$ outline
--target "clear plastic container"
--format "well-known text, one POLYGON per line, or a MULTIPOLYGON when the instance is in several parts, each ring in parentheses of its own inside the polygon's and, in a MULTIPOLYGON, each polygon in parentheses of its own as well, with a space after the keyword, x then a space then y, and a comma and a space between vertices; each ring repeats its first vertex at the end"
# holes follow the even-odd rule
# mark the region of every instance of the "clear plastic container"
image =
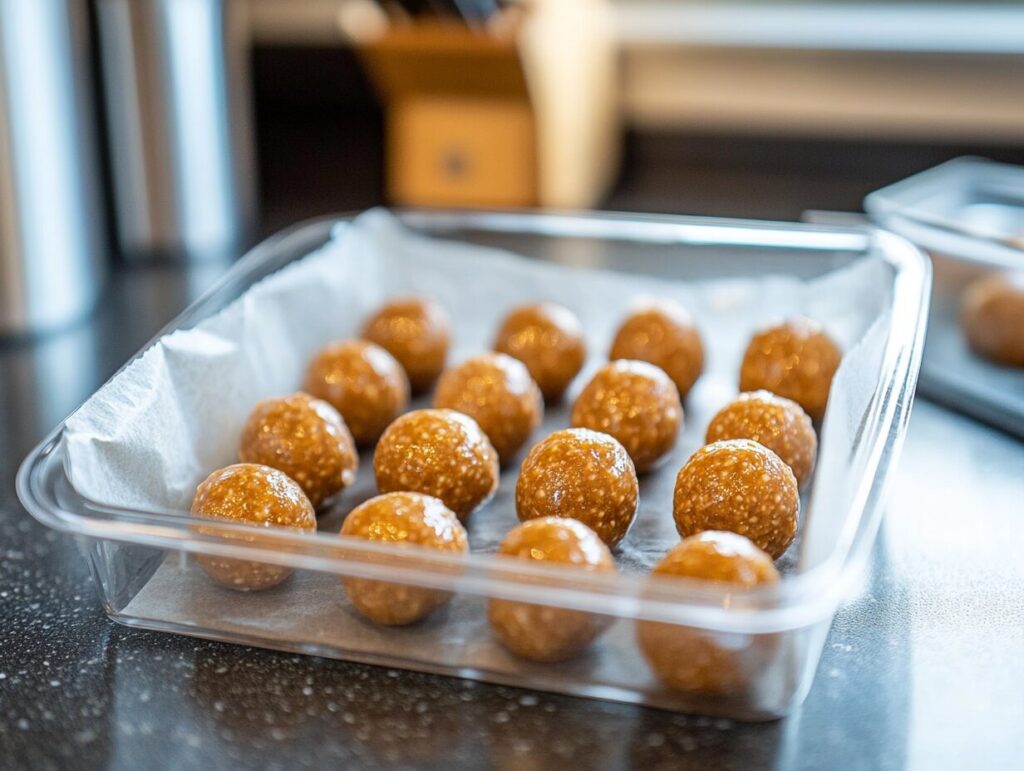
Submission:
POLYGON ((1024 167, 996 163, 982 158, 964 157, 954 159, 869 194, 864 201, 865 210, 876 224, 902 236, 928 251, 934 266, 934 283, 926 345, 923 357, 920 382, 921 394, 1024 438, 1024 371, 988 362, 970 351, 961 328, 961 309, 964 292, 971 283, 994 271, 1024 270, 1024 167))
MULTIPOLYGON (((856 415, 856 444, 843 463, 850 473, 839 483, 815 482, 806 503, 807 521, 829 523, 802 537, 801 557, 780 583, 738 594, 690 582, 655 580, 640 574, 602 575, 497 559, 491 554, 472 554, 465 558, 398 549, 329 535, 274 532, 196 520, 184 512, 130 510, 96 504, 77 495, 66 474, 59 425, 25 461, 18 475, 18 495, 33 516, 50 527, 78 535, 92 567, 105 611, 119 623, 195 636, 592 697, 605 698, 745 720, 780 718, 801 702, 810 687, 832 617, 866 562, 880 521, 886 482, 902 446, 919 367, 930 278, 928 261, 906 240, 879 231, 676 217, 401 211, 404 224, 424 233, 462 241, 506 247, 526 257, 687 279, 774 273, 810 278, 870 256, 881 258, 892 281, 880 369, 863 415, 856 415), (281 637, 276 619, 251 595, 222 590, 210 594, 201 624, 185 613, 138 613, 140 593, 153 591, 157 571, 187 570, 196 552, 291 566, 313 603, 298 632, 281 637), (589 654, 557 665, 529 664, 495 652, 486 628, 486 603, 489 597, 530 602, 606 616, 611 626, 589 654), (410 628, 383 628, 356 622, 341 629, 316 613, 316 602, 337 588, 340 575, 382 579, 453 592, 460 613, 480 618, 473 635, 447 636, 444 614, 410 628), (669 690, 659 684, 636 645, 636 625, 647 620, 674 625, 683 651, 712 652, 723 677, 698 690, 669 690)), ((162 332, 188 328, 215 313, 261 279, 326 242, 343 218, 298 225, 264 242, 236 264, 222 280, 162 332)), ((840 450, 825 443, 821 455, 840 450)))

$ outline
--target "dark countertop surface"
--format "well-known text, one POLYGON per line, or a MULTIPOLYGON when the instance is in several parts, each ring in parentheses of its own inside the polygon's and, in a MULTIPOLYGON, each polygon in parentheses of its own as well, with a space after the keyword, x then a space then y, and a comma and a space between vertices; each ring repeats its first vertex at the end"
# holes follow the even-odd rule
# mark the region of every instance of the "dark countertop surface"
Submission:
POLYGON ((0 346, 0 768, 282 767, 398 765, 407 767, 576 768, 935 768, 1006 768, 1018 765, 1024 749, 1024 565, 1018 554, 1024 497, 1024 443, 928 403, 918 402, 866 581, 835 618, 812 691, 802 708, 785 721, 748 725, 260 650, 125 628, 106 620, 76 541, 37 525, 15 499, 13 478, 18 463, 45 432, 85 398, 218 272, 151 267, 118 271, 99 311, 85 325, 32 342, 0 346))

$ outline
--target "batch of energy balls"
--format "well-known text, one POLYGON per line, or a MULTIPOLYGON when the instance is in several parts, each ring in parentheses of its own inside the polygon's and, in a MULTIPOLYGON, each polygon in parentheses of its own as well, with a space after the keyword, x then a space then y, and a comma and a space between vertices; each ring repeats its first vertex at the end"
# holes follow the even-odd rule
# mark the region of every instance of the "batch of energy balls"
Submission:
MULTIPOLYGON (((327 345, 309 362, 302 392, 257 403, 243 426, 237 464, 213 472, 197 489, 191 511, 199 516, 314 532, 317 509, 353 482, 358 466, 357 448, 374 448, 373 469, 379 494, 348 512, 340 531, 345 536, 458 553, 468 552, 467 528, 474 512, 488 503, 499 485, 499 467, 512 465, 530 442, 516 482, 515 501, 519 524, 510 528, 498 551, 499 557, 615 572, 613 550, 628 534, 638 509, 638 477, 654 469, 672 451, 683 422, 682 402, 702 373, 704 356, 700 333, 685 309, 667 300, 645 306, 622 320, 604 365, 581 390, 571 407, 571 427, 535 438, 546 405, 557 403, 583 367, 587 353, 579 319, 568 309, 549 302, 514 308, 501 322, 491 351, 446 367, 451 330, 446 311, 427 298, 413 297, 388 301, 366 320, 359 337, 327 345), (406 411, 411 394, 427 393, 433 387, 432 408, 406 411)), ((814 421, 821 421, 841 351, 816 322, 800 318, 756 333, 748 344, 739 373, 740 396, 722 408, 707 428, 706 443, 678 470, 671 513, 682 540, 654 568, 655 575, 728 583, 740 590, 780 580, 774 562, 794 540, 799 522, 799 489, 812 475, 817 448, 814 421)), ((609 620, 579 612, 493 598, 487 613, 494 636, 512 653, 530 661, 557 662, 581 653, 605 628, 609 620)), ((389 626, 409 625, 426 617, 450 598, 444 591, 347 576, 341 581, 354 607, 370 621, 389 626)), ((276 586, 291 573, 286 567, 204 555, 196 558, 209 577, 232 589, 254 591, 276 586)), ((671 626, 647 621, 639 625, 639 645, 655 670, 670 687, 681 669, 671 626)))

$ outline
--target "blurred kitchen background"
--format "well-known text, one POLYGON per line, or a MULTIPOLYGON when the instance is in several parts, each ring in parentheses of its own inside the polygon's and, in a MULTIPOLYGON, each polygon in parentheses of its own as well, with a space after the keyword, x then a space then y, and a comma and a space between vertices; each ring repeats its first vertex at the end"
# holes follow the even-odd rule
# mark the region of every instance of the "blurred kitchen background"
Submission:
POLYGON ((436 206, 598 208, 795 220, 807 209, 859 211, 866 193, 950 158, 970 154, 1024 164, 1024 5, 1018 3, 922 2, 597 0, 0 0, 0 281, 0 329, 9 336, 59 326, 87 312, 113 265, 206 259, 209 270, 189 273, 187 300, 255 240, 301 219, 388 203, 436 206))

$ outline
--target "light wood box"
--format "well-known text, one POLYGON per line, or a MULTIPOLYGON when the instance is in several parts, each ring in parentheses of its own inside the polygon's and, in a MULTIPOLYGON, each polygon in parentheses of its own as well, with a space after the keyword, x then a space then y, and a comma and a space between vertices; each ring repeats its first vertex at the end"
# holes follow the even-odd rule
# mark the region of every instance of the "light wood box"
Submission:
POLYGON ((601 200, 617 169, 619 153, 618 109, 614 101, 616 69, 607 7, 602 0, 551 0, 531 3, 517 20, 498 32, 475 31, 454 23, 420 22, 394 26, 381 36, 360 45, 361 57, 385 105, 387 125, 387 188, 392 203, 425 206, 586 208, 601 200))

